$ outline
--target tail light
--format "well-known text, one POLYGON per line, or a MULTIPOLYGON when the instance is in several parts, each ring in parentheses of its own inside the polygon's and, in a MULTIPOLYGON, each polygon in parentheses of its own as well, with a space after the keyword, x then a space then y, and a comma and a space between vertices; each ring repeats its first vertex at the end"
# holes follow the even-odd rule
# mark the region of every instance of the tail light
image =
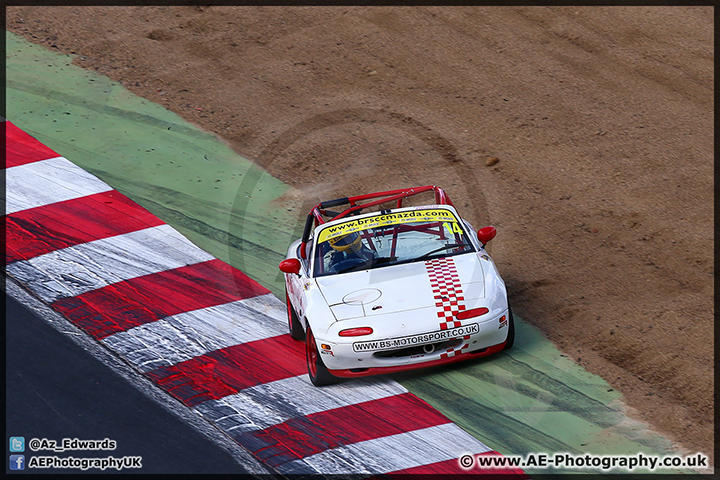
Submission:
POLYGON ((470 318, 483 315, 489 312, 488 308, 483 307, 467 310, 462 311, 455 315, 458 320, 470 318))
POLYGON ((339 336, 345 337, 352 336, 361 336, 368 335, 373 333, 373 329, 370 327, 360 327, 356 328, 352 328, 343 330, 339 332, 339 336))

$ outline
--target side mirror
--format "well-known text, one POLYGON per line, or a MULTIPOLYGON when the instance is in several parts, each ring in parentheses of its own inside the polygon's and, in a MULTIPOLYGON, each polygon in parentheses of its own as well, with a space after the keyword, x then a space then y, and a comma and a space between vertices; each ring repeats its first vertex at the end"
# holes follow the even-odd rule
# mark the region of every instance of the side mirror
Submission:
POLYGON ((300 261, 294 258, 284 260, 279 264, 279 268, 282 272, 290 274, 299 274, 301 266, 300 261))
POLYGON ((496 236, 497 232, 496 228, 492 226, 486 226, 477 231, 477 235, 478 239, 483 247, 491 240, 496 236))

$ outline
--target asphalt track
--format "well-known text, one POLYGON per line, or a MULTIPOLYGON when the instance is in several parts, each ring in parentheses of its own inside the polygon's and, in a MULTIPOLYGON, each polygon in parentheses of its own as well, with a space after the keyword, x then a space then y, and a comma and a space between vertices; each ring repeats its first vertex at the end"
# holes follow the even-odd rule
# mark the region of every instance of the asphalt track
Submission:
MULTIPOLYGON (((230 261, 277 294, 277 261, 294 233, 302 205, 290 204, 289 209, 275 201, 288 189, 256 169, 207 134, 199 132, 167 112, 123 91, 118 85, 69 65, 69 58, 49 54, 36 46, 24 45, 8 37, 8 117, 31 134, 122 191, 174 226, 190 239, 219 258, 230 261), (250 208, 244 208, 243 238, 233 237, 233 210, 239 203, 250 208), (82 98, 72 95, 69 91, 88 92, 82 98), (96 129, 104 134, 100 136, 83 134, 96 129), (269 224, 261 219, 267 215, 278 223, 269 224), (162 135, 174 133, 169 142, 162 135), (238 192, 238 183, 248 188, 238 192)), ((538 332, 520 321, 517 346, 511 354, 456 367, 434 369, 424 373, 395 376, 401 383, 477 437, 506 454, 545 451, 561 451, 602 453, 671 452, 669 442, 627 419, 623 413, 619 395, 598 379, 562 357, 538 332)))
MULTIPOLYGON (((188 474, 250 474, 264 471, 258 465, 252 472, 236 460, 237 448, 230 452, 219 447, 217 441, 199 433, 197 428, 184 422, 118 373, 52 326, 36 312, 6 294, 6 437, 21 436, 28 442, 34 438, 61 441, 65 439, 102 440, 107 438, 117 442, 116 450, 109 451, 38 452, 38 455, 55 455, 62 457, 90 458, 136 456, 142 457, 142 468, 122 470, 107 469, 103 473, 188 474)), ((77 473, 76 469, 48 468, 33 473, 77 473)), ((26 448, 26 459, 35 454, 26 448)), ((6 465, 6 473, 18 474, 6 465)))

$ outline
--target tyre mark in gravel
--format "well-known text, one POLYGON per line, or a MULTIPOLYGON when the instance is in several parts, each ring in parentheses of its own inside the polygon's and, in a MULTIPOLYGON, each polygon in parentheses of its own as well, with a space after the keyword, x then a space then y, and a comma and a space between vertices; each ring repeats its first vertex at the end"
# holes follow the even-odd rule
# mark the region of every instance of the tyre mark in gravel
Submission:
MULTIPOLYGON (((260 178, 268 172, 273 172, 273 163, 289 148, 315 132, 330 127, 355 123, 366 124, 401 129, 425 143, 440 153, 445 162, 445 166, 455 171, 458 181, 464 186, 473 218, 491 220, 484 193, 476 187, 480 184, 473 169, 465 162, 451 142, 435 131, 412 117, 389 111, 359 108, 336 111, 314 116, 299 123, 287 130, 263 149, 255 161, 255 165, 244 175, 233 205, 230 227, 230 235, 242 239, 250 201, 247 196, 241 193, 252 192, 260 178)), ((301 216, 313 206, 313 201, 304 198, 297 221, 292 230, 296 236, 300 237, 305 218, 301 216)), ((242 270, 246 268, 245 251, 241 248, 231 253, 231 263, 242 270)), ((278 279, 282 275, 278 271, 278 279)))

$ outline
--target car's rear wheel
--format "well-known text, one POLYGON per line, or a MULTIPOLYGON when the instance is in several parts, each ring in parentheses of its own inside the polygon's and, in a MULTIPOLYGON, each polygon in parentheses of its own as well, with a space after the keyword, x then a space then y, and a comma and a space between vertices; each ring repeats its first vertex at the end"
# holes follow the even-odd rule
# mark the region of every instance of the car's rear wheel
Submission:
POLYGON ((290 334, 293 339, 301 341, 305 339, 305 334, 303 330, 302 326, 289 299, 289 296, 286 288, 286 299, 288 322, 289 330, 290 334))
POLYGON ((306 359, 309 376, 312 383, 316 386, 323 386, 338 383, 340 379, 331 375, 324 364, 318 351, 314 336, 309 326, 306 333, 306 359))
POLYGON ((513 346, 515 337, 515 331, 514 318, 510 306, 508 306, 508 333, 506 341, 503 350, 508 350, 513 346))

